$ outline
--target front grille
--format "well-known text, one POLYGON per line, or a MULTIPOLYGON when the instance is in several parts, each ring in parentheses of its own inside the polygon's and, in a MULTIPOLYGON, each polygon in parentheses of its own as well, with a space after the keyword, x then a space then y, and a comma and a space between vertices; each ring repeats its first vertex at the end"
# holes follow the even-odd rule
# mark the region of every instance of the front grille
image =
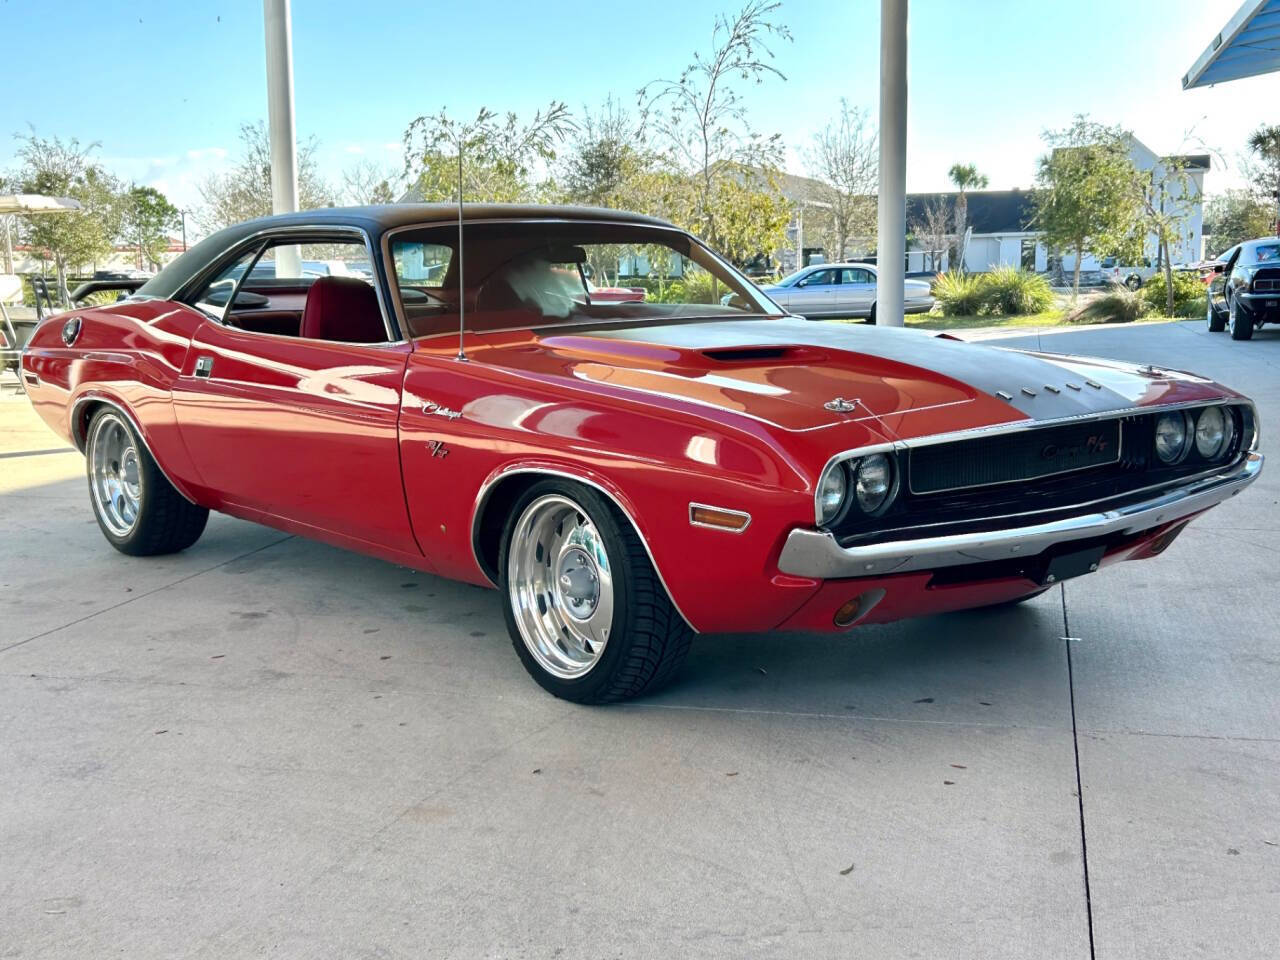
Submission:
POLYGON ((1118 419, 1027 430, 917 448, 910 451, 909 476, 911 494, 927 494, 1036 479, 1117 463, 1121 450, 1121 424, 1118 419))
MULTIPOLYGON (((1117 418, 1047 425, 1005 434, 978 435, 947 443, 916 447, 898 455, 902 490, 885 512, 872 516, 850 508, 831 530, 842 546, 1007 528, 1011 524, 1045 522, 1074 516, 1085 504, 1095 511, 1102 504, 1119 504, 1214 468, 1193 449, 1176 465, 1161 464, 1154 451, 1156 411, 1117 418), (1062 448, 1043 457, 1049 444, 1062 448)), ((1250 406, 1232 404, 1237 436, 1222 464, 1231 463, 1251 445, 1256 427, 1250 406)))

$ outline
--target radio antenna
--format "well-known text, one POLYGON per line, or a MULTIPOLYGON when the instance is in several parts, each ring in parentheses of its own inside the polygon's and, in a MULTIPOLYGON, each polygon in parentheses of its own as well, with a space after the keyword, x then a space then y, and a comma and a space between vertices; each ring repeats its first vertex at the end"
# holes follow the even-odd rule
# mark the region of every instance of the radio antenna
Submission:
POLYGON ((463 153, 465 138, 465 133, 458 139, 458 177, 457 181, 458 195, 458 248, 457 252, 459 296, 459 335, 457 360, 467 362, 468 358, 465 353, 465 290, 464 279, 463 208, 463 153))

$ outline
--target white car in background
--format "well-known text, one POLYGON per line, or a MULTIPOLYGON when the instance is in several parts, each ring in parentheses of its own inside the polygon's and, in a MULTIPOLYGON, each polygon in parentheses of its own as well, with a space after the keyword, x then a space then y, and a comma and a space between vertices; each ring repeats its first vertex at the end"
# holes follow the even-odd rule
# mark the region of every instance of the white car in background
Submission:
MULTIPOLYGON (((810 319, 829 317, 867 317, 874 323, 876 318, 877 280, 876 266, 864 263, 826 263, 805 267, 774 284, 762 286, 762 290, 776 303, 790 312, 810 319)), ((928 281, 907 279, 904 288, 904 314, 927 313, 935 303, 928 281)))

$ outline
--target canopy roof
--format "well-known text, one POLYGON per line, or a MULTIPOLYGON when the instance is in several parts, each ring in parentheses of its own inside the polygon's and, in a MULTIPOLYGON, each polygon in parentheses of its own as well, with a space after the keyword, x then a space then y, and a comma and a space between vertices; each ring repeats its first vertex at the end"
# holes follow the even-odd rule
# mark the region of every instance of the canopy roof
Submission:
POLYGON ((23 214, 64 213, 80 210, 80 203, 73 199, 52 197, 36 194, 18 194, 16 195, 0 195, 0 215, 11 214, 23 214))
POLYGON ((1280 0, 1246 0, 1182 78, 1183 89, 1189 89, 1258 75, 1280 70, 1280 0))

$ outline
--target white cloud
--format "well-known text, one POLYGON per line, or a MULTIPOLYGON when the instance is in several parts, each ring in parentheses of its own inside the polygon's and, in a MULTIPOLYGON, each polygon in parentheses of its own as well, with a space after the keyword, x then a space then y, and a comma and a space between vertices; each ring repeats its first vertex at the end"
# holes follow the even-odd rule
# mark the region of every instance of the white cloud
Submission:
POLYGON ((355 155, 362 155, 365 153, 365 149, 361 146, 357 144, 348 144, 344 149, 344 153, 355 155))

